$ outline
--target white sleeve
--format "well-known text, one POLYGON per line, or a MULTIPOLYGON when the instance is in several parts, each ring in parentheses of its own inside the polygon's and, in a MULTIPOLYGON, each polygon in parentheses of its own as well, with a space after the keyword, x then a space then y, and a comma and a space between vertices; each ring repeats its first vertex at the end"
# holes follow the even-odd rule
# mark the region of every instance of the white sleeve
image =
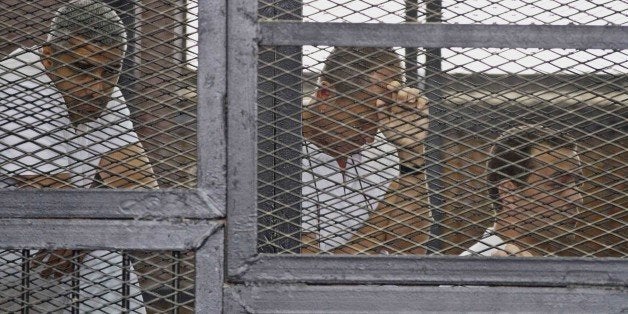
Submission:
POLYGON ((34 175, 44 173, 51 174, 60 172, 67 167, 65 137, 63 125, 64 122, 56 111, 53 106, 41 106, 41 99, 26 92, 15 90, 14 97, 0 100, 0 167, 3 174, 8 176, 15 175, 34 175))
POLYGON ((130 117, 130 112, 123 96, 118 87, 115 87, 112 96, 112 100, 108 103, 106 112, 98 121, 98 123, 94 123, 93 131, 86 134, 90 149, 95 151, 101 154, 105 154, 139 142, 139 140, 130 117))

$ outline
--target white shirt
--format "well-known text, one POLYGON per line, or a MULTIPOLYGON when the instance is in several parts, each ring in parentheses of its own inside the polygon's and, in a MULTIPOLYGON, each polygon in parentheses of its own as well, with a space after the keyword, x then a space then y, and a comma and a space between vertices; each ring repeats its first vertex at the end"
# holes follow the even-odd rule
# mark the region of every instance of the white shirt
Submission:
POLYGON ((491 256, 499 250, 505 251, 506 244, 504 242, 499 236, 494 233, 494 228, 488 228, 485 232, 481 240, 474 244, 469 249, 459 255, 462 256, 467 256, 476 255, 487 256, 491 256))
MULTIPOLYGON (((55 174, 63 171, 71 173, 71 182, 77 187, 88 188, 93 181, 102 156, 131 144, 139 142, 129 117, 130 113, 119 89, 115 87, 105 111, 97 121, 81 124, 75 130, 68 119, 68 111, 62 96, 56 89, 45 72, 38 52, 33 49, 18 49, 0 63, 0 188, 10 187, 10 176, 20 175, 55 174)), ((122 266, 122 254, 97 249, 86 256, 80 268, 80 312, 98 309, 102 313, 121 313, 122 266)), ((67 292, 71 290, 69 276, 58 282, 54 279, 45 279, 32 272, 30 285, 41 290, 30 294, 33 309, 39 312, 67 313, 71 302, 67 292)), ((0 258, 5 261, 19 261, 15 263, 0 263, 0 286, 4 287, 2 291, 2 298, 18 300, 21 293, 21 255, 15 251, 0 251, 0 258)), ((134 313, 145 313, 141 292, 137 284, 137 277, 131 267, 130 306, 136 309, 134 313)), ((19 311, 20 303, 4 303, 2 310, 19 311)))
POLYGON ((0 176, 9 177, 13 175, 32 175, 40 173, 54 174, 63 171, 68 171, 72 174, 71 181, 76 187, 88 188, 91 184, 102 156, 139 141, 129 117, 130 113, 120 90, 115 86, 111 99, 102 115, 98 120, 79 125, 76 130, 70 123, 67 109, 62 96, 54 87, 50 79, 45 73, 38 52, 34 50, 18 49, 12 53, 10 57, 0 62, 0 176))
POLYGON ((302 164, 303 169, 302 178, 303 187, 302 192, 302 226, 303 232, 317 234, 321 251, 328 251, 345 243, 351 238, 355 231, 361 227, 383 198, 393 180, 399 176, 397 167, 398 159, 395 155, 395 149, 378 134, 375 142, 361 152, 350 157, 344 172, 340 168, 335 158, 323 152, 313 144, 306 142, 303 149, 304 157, 302 164))

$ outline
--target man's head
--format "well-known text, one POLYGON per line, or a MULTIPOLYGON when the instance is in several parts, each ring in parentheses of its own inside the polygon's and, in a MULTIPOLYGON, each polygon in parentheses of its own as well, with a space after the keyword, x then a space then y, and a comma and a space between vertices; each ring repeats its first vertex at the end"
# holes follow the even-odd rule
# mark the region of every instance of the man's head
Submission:
POLYGON ((389 95, 386 85, 392 81, 402 82, 403 72, 400 59, 392 49, 380 48, 348 47, 336 47, 326 60, 320 79, 320 84, 316 91, 315 100, 307 107, 316 117, 310 125, 304 125, 304 136, 319 146, 332 156, 344 156, 358 151, 361 146, 367 143, 373 142, 378 127, 376 99, 386 99, 389 95))
POLYGON ((538 234, 536 238, 558 237, 566 225, 574 223, 573 217, 582 203, 582 197, 578 189, 578 183, 582 176, 581 163, 573 140, 557 131, 539 126, 526 125, 507 130, 497 140, 491 151, 490 159, 487 166, 490 188, 489 193, 498 212, 498 219, 504 219, 507 223, 538 234))
POLYGON ((61 92, 70 113, 70 119, 75 124, 97 119, 106 107, 110 99, 112 91, 119 78, 127 43, 125 27, 120 18, 112 8, 105 4, 96 0, 74 0, 61 7, 56 13, 51 25, 47 43, 43 45, 42 50, 43 57, 42 62, 57 89, 61 92))

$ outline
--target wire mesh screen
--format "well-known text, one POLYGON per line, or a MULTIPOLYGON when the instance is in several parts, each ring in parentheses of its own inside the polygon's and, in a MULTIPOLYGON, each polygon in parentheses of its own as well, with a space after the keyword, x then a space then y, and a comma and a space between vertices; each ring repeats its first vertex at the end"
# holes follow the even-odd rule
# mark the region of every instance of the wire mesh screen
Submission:
MULTIPOLYGON (((125 189, 190 188, 196 187, 196 139, 197 1, 161 1, 157 0, 119 1, 78 0, 68 1, 27 1, 1 0, 0 20, 0 188, 102 188, 125 189)), ((193 252, 129 252, 53 250, 0 250, 0 312, 51 312, 152 313, 193 311, 193 252)))
POLYGON ((57 250, 10 250, 0 251, 0 309, 7 313, 87 313, 192 313, 194 309, 193 281, 194 275, 193 252, 81 251, 61 249, 57 250))
POLYGON ((190 188, 196 186, 195 169, 196 150, 195 133, 196 113, 197 1, 106 1, 109 9, 89 5, 90 1, 25 1, 3 0, 0 16, 0 140, 2 175, 11 177, 11 186, 32 187, 71 187, 86 188, 100 186, 115 188, 190 188))
POLYGON ((625 257, 628 253, 626 203, 627 117, 628 51, 609 50, 456 48, 439 49, 299 46, 260 47, 258 81, 258 250, 262 253, 299 254, 433 254, 487 256, 544 256, 625 257))
POLYGON ((283 19, 287 16, 296 19, 311 22, 380 23, 425 22, 430 15, 437 15, 446 23, 469 24, 475 23, 484 24, 542 24, 565 25, 569 24, 580 25, 628 25, 628 18, 625 13, 628 7, 625 1, 592 1, 580 0, 572 1, 552 0, 530 1, 516 0, 500 1, 478 0, 469 1, 457 0, 429 1, 403 0, 304 0, 300 1, 290 0, 259 0, 260 18, 266 20, 283 19), (270 16, 266 13, 275 12, 276 16, 270 16))

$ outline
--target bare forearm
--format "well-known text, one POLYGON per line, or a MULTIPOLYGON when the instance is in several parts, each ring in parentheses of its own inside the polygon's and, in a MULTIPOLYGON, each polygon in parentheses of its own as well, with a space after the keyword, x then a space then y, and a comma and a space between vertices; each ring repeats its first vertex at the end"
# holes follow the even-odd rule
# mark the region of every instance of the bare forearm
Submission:
POLYGON ((70 176, 70 172, 63 172, 65 173, 49 174, 27 175, 20 175, 12 177, 15 182, 16 187, 23 188, 67 188, 71 186, 69 182, 70 176))
POLYGON ((101 171, 101 177, 105 186, 112 188, 125 188, 129 189, 138 188, 157 188, 158 186, 152 167, 142 147, 138 144, 134 144, 109 154, 102 159, 100 167, 101 171))

